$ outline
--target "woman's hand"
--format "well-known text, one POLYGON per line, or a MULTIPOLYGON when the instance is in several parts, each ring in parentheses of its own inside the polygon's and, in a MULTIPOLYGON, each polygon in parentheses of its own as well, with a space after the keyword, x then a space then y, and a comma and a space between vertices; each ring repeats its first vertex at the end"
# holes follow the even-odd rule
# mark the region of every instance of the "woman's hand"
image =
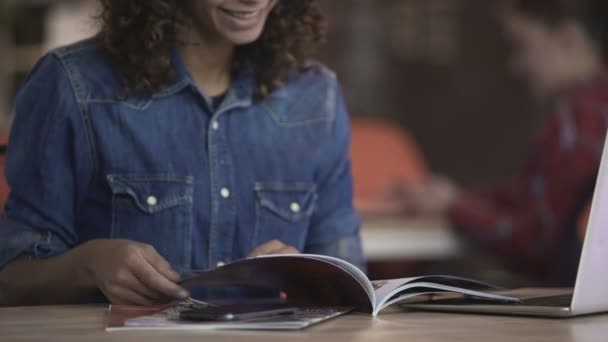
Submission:
POLYGON ((248 257, 254 257, 264 255, 289 254, 299 254, 300 252, 296 248, 287 245, 282 242, 277 240, 273 240, 262 245, 253 250, 248 257))
POLYGON ((82 261, 85 272, 85 278, 101 290, 112 304, 149 305, 165 303, 175 299, 183 299, 189 296, 188 291, 176 284, 181 278, 170 265, 152 246, 137 242, 125 240, 94 240, 84 244, 79 248, 82 255, 82 261))

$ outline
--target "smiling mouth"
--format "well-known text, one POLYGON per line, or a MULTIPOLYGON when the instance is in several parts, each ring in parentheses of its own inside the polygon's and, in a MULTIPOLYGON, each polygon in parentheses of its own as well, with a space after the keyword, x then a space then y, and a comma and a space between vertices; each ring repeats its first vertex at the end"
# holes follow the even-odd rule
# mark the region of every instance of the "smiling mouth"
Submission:
POLYGON ((228 15, 237 19, 245 20, 254 18, 259 14, 260 10, 246 11, 239 11, 231 10, 223 8, 220 8, 221 11, 227 15, 228 15))

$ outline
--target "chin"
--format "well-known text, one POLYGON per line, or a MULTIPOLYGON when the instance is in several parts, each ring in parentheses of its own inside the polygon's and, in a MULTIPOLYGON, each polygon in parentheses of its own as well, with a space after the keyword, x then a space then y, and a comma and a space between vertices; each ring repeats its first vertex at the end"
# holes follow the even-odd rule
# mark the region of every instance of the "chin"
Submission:
POLYGON ((245 8, 239 9, 224 8, 222 7, 213 12, 212 20, 215 27, 216 32, 226 40, 235 45, 245 45, 256 41, 262 34, 268 18, 269 10, 267 7, 249 9, 245 8))
POLYGON ((254 42, 258 40, 262 33, 262 29, 249 32, 228 32, 223 34, 224 38, 228 41, 237 46, 249 44, 254 42))

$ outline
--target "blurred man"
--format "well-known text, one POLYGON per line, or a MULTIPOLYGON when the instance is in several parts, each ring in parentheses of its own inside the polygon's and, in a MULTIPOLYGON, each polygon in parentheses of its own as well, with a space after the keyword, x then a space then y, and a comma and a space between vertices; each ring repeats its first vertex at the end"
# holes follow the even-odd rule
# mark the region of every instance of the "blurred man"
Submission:
POLYGON ((479 191, 461 189, 449 179, 434 177, 421 186, 403 188, 398 194, 402 204, 411 214, 447 215, 455 228, 467 237, 494 251, 518 267, 532 271, 538 275, 558 273, 563 283, 567 284, 574 279, 580 242, 576 234, 576 225, 590 200, 593 190, 608 124, 608 75, 604 70, 608 55, 608 3, 604 0, 515 0, 510 2, 502 17, 503 27, 514 48, 512 60, 513 70, 526 81, 534 95, 541 101, 552 101, 554 113, 547 120, 534 141, 525 167, 516 181, 506 185, 494 185, 479 191))

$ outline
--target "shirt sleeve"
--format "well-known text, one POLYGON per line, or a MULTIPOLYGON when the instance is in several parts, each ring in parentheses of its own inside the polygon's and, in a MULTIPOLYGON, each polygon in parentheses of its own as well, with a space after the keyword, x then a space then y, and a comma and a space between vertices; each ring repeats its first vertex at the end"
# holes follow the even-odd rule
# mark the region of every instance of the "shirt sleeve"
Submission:
POLYGON ((361 241, 359 233, 360 227, 360 220, 353 206, 353 186, 349 155, 350 147, 350 128, 348 114, 339 88, 336 84, 334 91, 336 95, 335 114, 335 119, 330 127, 331 137, 325 147, 324 159, 321 165, 321 175, 317 190, 318 192, 317 209, 314 216, 304 252, 309 253, 333 256, 343 259, 365 270, 365 259, 363 254, 361 241))
POLYGON ((498 186, 463 194, 449 212, 451 221, 459 231, 514 263, 525 265, 525 269, 533 270, 548 266, 555 262, 558 255, 561 242, 584 204, 590 200, 598 169, 604 140, 606 123, 603 115, 588 107, 582 106, 556 116, 548 124, 540 138, 534 146, 525 170, 518 182, 508 187, 498 186))
POLYGON ((74 214, 79 198, 83 194, 91 174, 91 156, 88 152, 88 145, 79 106, 73 88, 73 82, 58 56, 48 55, 40 60, 26 80, 15 99, 14 116, 9 142, 5 172, 10 189, 11 189, 0 224, 0 267, 17 258, 46 258, 58 255, 75 246, 78 242, 78 234, 74 227, 74 214))

